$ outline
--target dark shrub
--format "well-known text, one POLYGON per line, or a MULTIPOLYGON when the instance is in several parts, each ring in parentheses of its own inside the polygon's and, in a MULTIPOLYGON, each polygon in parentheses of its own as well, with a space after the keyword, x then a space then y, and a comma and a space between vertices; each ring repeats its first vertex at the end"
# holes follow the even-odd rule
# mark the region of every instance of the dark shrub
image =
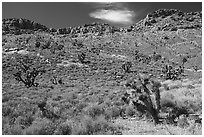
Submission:
POLYGON ((51 41, 48 41, 44 43, 41 47, 43 49, 50 49, 51 45, 50 47, 51 43, 51 41))
POLYGON ((36 49, 37 48, 40 48, 41 43, 37 41, 35 44, 36 49))
POLYGON ((126 72, 124 73, 129 73, 131 71, 132 63, 130 62, 126 62, 122 65, 122 69, 126 72))
POLYGON ((81 63, 85 63, 84 62, 86 55, 87 54, 81 53, 79 54, 78 55, 78 59, 81 63))
POLYGON ((56 135, 71 135, 72 133, 72 127, 73 129, 72 124, 73 123, 69 123, 71 122, 69 121, 65 122, 60 124, 55 132, 56 135))

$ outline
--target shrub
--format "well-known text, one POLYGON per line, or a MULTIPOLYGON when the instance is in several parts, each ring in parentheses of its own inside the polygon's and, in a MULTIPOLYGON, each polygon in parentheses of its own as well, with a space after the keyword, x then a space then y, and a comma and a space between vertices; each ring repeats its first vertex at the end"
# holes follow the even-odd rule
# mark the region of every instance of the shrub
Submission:
POLYGON ((50 49, 51 41, 47 41, 40 47, 43 49, 50 49))
POLYGON ((72 133, 72 128, 73 128, 71 123, 69 122, 71 121, 68 121, 64 122, 60 124, 55 132, 56 135, 71 135, 72 133))
POLYGON ((95 47, 92 47, 91 50, 92 53, 99 55, 100 53, 100 49, 95 47))
POLYGON ((104 113, 106 119, 116 118, 120 116, 121 112, 121 111, 118 107, 114 106, 113 107, 106 109, 104 113))
POLYGON ((88 133, 85 126, 83 126, 85 125, 81 123, 84 123, 79 121, 75 123, 72 125, 72 134, 75 135, 88 135, 88 133))
POLYGON ((86 56, 87 55, 83 53, 79 53, 81 54, 78 54, 78 60, 82 63, 86 63, 84 61, 86 56))
POLYGON ((92 104, 94 105, 84 108, 86 109, 86 113, 92 118, 97 118, 95 117, 102 115, 100 114, 104 114, 104 108, 103 110, 102 106, 96 104, 92 104))
POLYGON ((82 111, 86 106, 87 108, 87 103, 86 103, 82 102, 84 103, 80 103, 76 105, 76 109, 79 111, 82 111))
POLYGON ((113 134, 114 131, 117 130, 117 126, 116 128, 113 124, 106 121, 104 116, 101 115, 96 118, 97 119, 92 119, 92 118, 88 116, 84 116, 82 119, 73 130, 74 135, 75 134, 82 135, 94 135, 98 134, 102 135, 107 134, 113 134))
POLYGON ((154 52, 152 56, 152 59, 156 62, 162 58, 163 57, 159 54, 155 52, 154 52))
POLYGON ((72 44, 72 45, 77 47, 79 49, 84 47, 83 42, 75 39, 75 40, 72 44))
POLYGON ((55 42, 52 42, 50 48, 51 53, 55 54, 57 50, 58 51, 59 51, 63 49, 64 47, 65 46, 61 44, 57 45, 59 44, 55 42))
POLYGON ((14 108, 8 105, 2 104, 2 116, 6 116, 4 117, 11 115, 13 113, 14 109, 14 108))
POLYGON ((175 80, 180 79, 182 75, 184 72, 184 66, 180 66, 176 68, 172 67, 174 66, 169 65, 165 65, 165 66, 162 70, 162 74, 163 72, 162 76, 167 80, 170 79, 171 80, 175 80))
POLYGON ((36 110, 31 104, 30 106, 30 102, 25 102, 27 101, 23 102, 23 103, 18 100, 19 101, 9 101, 8 103, 4 103, 2 106, 2 115, 3 117, 7 117, 9 119, 7 119, 10 125, 17 124, 21 125, 26 128, 27 127, 31 125, 34 119, 34 114, 36 111, 36 110))
POLYGON ((114 126, 112 125, 113 124, 106 121, 104 116, 100 115, 102 116, 97 117, 97 118, 94 122, 94 126, 93 124, 94 128, 94 133, 96 134, 100 133, 101 134, 106 134, 107 131, 114 130, 114 126))
POLYGON ((20 116, 16 119, 15 123, 19 123, 17 124, 24 126, 25 127, 29 127, 32 123, 34 121, 34 117, 30 115, 25 115, 27 116, 20 116))
POLYGON ((18 124, 12 124, 10 121, 12 120, 8 117, 2 117, 2 135, 21 135, 23 130, 22 126, 18 124))
POLYGON ((35 42, 35 47, 38 48, 40 48, 41 43, 38 41, 35 42))
POLYGON ((131 71, 132 63, 130 62, 126 62, 122 65, 122 69, 126 72, 124 73, 129 73, 131 71))
POLYGON ((23 130, 21 126, 17 124, 12 125, 6 124, 4 126, 3 124, 2 130, 2 134, 5 135, 21 135, 23 132, 23 130))
POLYGON ((33 122, 31 126, 26 129, 25 128, 24 134, 29 135, 52 135, 54 132, 57 126, 51 121, 45 118, 41 119, 42 118, 39 118, 37 119, 33 122))
POLYGON ((126 115, 132 117, 136 112, 133 106, 127 106, 126 110, 125 111, 126 115))

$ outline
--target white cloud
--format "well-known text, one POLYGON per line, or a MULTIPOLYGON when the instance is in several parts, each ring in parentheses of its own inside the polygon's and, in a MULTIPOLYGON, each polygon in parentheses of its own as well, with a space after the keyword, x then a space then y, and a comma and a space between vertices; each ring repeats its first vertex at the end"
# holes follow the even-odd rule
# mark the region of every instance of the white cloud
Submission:
POLYGON ((108 10, 100 9, 102 10, 98 10, 89 14, 91 17, 103 20, 109 21, 114 23, 125 24, 129 24, 133 22, 132 20, 135 15, 134 11, 124 10, 108 10))

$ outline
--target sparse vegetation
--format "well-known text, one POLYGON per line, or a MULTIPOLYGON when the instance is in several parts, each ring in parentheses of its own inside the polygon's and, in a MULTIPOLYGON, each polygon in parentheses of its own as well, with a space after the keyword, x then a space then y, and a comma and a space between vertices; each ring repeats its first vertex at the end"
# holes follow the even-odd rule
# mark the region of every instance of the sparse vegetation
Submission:
POLYGON ((159 10, 148 15, 144 20, 133 25, 127 28, 118 28, 105 24, 100 23, 86 24, 80 27, 72 27, 56 30, 48 29, 44 26, 37 23, 32 23, 26 20, 8 19, 3 20, 2 51, 2 135, 122 135, 131 134, 135 135, 148 134, 169 134, 174 135, 179 134, 186 135, 202 134, 202 74, 202 53, 201 49, 202 45, 201 16, 201 12, 195 12, 187 14, 177 10, 159 10), (22 23, 27 21, 28 25, 22 23))

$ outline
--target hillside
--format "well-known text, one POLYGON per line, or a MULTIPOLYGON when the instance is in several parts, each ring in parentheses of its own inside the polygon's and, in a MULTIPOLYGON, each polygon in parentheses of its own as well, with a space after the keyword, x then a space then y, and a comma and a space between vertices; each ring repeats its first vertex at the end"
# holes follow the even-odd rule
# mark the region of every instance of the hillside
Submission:
MULTIPOLYGON (((198 134, 202 134, 202 96, 202 12, 197 12, 185 13, 175 9, 161 9, 147 15, 143 20, 131 26, 124 28, 115 27, 105 23, 94 23, 76 27, 67 27, 58 29, 50 28, 35 22, 25 19, 2 19, 2 112, 3 134, 116 134, 198 134), (153 125, 151 115, 146 111, 140 112, 136 106, 130 103, 126 103, 123 97, 128 94, 128 98, 132 98, 128 91, 137 91, 137 79, 141 75, 147 75, 151 74, 150 83, 155 80, 161 83, 160 91, 161 99, 160 98, 161 108, 158 113, 160 124, 156 126, 153 125)), ((153 92, 149 95, 153 98, 154 92, 154 85, 148 84, 148 89, 153 92)), ((155 106, 154 98, 152 102, 155 106)))

